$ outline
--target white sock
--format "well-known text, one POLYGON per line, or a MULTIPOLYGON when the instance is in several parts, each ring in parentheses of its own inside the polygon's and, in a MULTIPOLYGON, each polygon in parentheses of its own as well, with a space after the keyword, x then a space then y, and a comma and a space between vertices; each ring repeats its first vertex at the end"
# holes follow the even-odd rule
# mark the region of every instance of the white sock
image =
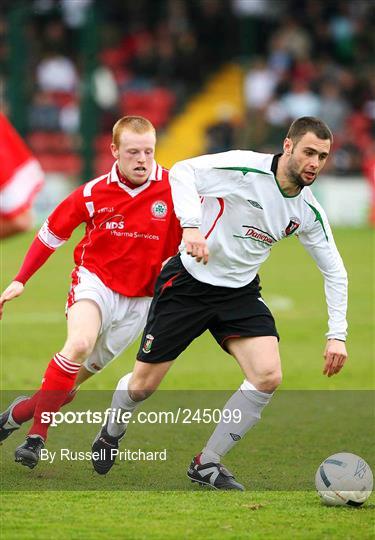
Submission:
POLYGON ((129 422, 121 423, 113 420, 113 418, 117 419, 122 412, 133 412, 140 402, 135 402, 130 398, 128 390, 128 384, 132 374, 131 372, 120 379, 112 398, 111 409, 117 412, 110 415, 108 422, 107 429, 109 435, 117 437, 121 435, 126 429, 129 422))
POLYGON ((223 415, 221 420, 217 425, 201 454, 200 459, 202 464, 213 462, 217 463, 221 461, 221 457, 225 455, 260 419, 263 408, 268 404, 274 393, 265 393, 257 390, 249 381, 245 380, 240 387, 230 398, 223 408, 223 415))

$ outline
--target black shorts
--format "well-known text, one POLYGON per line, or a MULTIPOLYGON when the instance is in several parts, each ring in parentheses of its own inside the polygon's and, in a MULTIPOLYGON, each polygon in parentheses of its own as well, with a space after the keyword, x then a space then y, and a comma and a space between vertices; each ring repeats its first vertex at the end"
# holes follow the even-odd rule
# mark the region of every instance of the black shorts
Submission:
POLYGON ((258 275, 249 285, 237 288, 220 287, 201 282, 192 277, 183 267, 179 254, 165 265, 156 283, 154 297, 151 304, 137 359, 147 363, 157 363, 173 360, 183 352, 191 342, 205 331, 209 330, 218 343, 225 349, 225 341, 230 338, 237 337, 273 336, 279 338, 273 316, 261 297, 258 275))

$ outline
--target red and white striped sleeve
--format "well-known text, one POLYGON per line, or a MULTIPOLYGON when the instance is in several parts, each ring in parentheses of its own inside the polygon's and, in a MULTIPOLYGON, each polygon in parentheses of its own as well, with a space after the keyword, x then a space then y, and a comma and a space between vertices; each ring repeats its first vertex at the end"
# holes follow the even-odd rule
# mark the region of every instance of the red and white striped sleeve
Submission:
POLYGON ((89 216, 82 196, 83 187, 79 187, 60 203, 43 224, 37 235, 26 254, 22 265, 17 275, 14 280, 19 281, 25 284, 30 278, 46 261, 55 250, 68 240, 75 228, 81 223, 87 220, 89 216))
POLYGON ((46 220, 42 226, 38 234, 38 239, 49 248, 54 250, 62 245, 65 241, 69 239, 72 233, 77 226, 88 219, 89 215, 83 199, 83 192, 84 186, 80 186, 58 205, 46 220))

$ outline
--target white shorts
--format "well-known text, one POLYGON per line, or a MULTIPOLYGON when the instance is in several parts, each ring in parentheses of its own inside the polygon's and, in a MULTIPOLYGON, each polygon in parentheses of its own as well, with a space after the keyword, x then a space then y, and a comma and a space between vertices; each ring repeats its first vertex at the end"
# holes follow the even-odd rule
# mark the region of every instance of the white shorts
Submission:
POLYGON ((126 297, 108 288, 97 276, 81 266, 75 269, 72 274, 72 282, 66 306, 66 311, 77 301, 90 299, 97 304, 101 312, 101 328, 93 351, 90 356, 83 364, 88 371, 96 373, 106 366, 135 341, 142 331, 145 325, 149 308, 152 298, 148 297, 136 297, 132 298, 126 297))

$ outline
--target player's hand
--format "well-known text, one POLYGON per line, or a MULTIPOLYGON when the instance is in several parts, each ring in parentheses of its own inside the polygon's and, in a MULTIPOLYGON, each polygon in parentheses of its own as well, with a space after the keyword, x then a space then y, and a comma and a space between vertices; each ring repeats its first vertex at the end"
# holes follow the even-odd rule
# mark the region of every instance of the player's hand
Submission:
POLYGON ((0 298, 0 319, 2 319, 3 311, 4 307, 4 303, 13 299, 19 296, 23 293, 24 287, 24 286, 21 282, 17 281, 13 281, 4 291, 1 295, 0 298))
POLYGON ((324 365, 323 374, 329 377, 340 372, 348 356, 346 349, 345 342, 333 339, 329 339, 327 343, 324 354, 325 363, 324 365))
POLYGON ((201 262, 203 259, 203 264, 207 264, 209 256, 209 252, 206 240, 198 228, 184 228, 182 237, 185 244, 186 253, 190 255, 195 258, 197 262, 201 262))

